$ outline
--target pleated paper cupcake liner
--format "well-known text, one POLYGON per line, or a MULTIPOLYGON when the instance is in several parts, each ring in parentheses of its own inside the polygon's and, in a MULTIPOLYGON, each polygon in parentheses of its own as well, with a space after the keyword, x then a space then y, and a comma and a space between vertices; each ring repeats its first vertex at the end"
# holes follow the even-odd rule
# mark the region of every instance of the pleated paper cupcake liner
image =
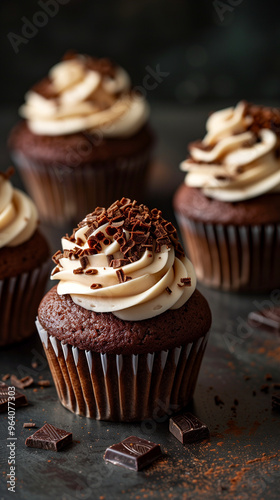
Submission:
POLYGON ((13 152, 12 157, 19 170, 28 193, 33 199, 38 209, 41 221, 51 224, 58 225, 68 224, 73 227, 98 206, 103 206, 107 207, 117 199, 121 199, 123 196, 140 200, 143 196, 150 159, 150 151, 144 151, 140 155, 128 158, 122 158, 109 162, 99 162, 72 167, 65 165, 51 163, 47 165, 33 160, 18 152, 13 152))
POLYGON ((37 319, 36 324, 47 358, 60 401, 69 410, 77 414, 100 420, 117 421, 140 421, 167 413, 171 407, 174 412, 187 405, 193 395, 201 363, 209 335, 200 338, 195 342, 186 344, 174 349, 152 353, 135 355, 123 355, 103 354, 91 351, 83 350, 61 342, 44 330, 37 319))
POLYGON ((23 273, 17 276, 0 280, 0 316, 1 320, 0 335, 0 346, 2 346, 23 340, 33 334, 36 330, 34 323, 41 298, 43 297, 50 270, 50 264, 48 262, 40 266, 29 272, 23 273))
POLYGON ((280 224, 245 226, 223 225, 198 222, 186 218, 182 215, 177 214, 177 219, 188 254, 194 266, 198 279, 207 286, 218 288, 229 291, 268 291, 280 286, 280 224))

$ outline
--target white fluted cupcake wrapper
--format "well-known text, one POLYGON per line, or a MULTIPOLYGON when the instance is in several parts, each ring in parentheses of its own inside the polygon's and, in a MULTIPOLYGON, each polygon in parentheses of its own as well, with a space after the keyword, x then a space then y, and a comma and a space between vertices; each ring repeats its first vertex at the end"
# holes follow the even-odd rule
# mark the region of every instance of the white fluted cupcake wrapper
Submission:
POLYGON ((176 214, 184 243, 188 251, 188 255, 194 266, 198 280, 208 286, 222 289, 236 291, 240 290, 249 291, 266 291, 280 287, 280 267, 279 263, 280 247, 280 224, 245 226, 223 225, 198 222, 186 218, 180 214, 176 214))
POLYGON ((134 199, 142 200, 151 153, 146 150, 139 155, 127 158, 120 158, 113 161, 96 162, 92 164, 69 166, 57 163, 45 164, 41 162, 37 162, 21 153, 13 151, 12 156, 14 161, 19 170, 29 195, 33 198, 39 212, 40 218, 43 222, 58 225, 68 224, 74 226, 98 206, 107 207, 116 200, 125 196, 134 199))
POLYGON ((37 319, 36 324, 49 364, 60 401, 68 409, 77 414, 101 420, 122 421, 139 421, 168 412, 170 407, 174 412, 185 406, 192 398, 198 375, 199 370, 209 335, 202 337, 196 341, 170 350, 138 355, 123 355, 103 354, 80 349, 61 342, 46 332, 37 319))
POLYGON ((23 273, 19 275, 0 280, 0 316, 1 320, 0 337, 0 347, 11 343, 20 341, 32 335, 36 330, 34 323, 36 317, 39 304, 44 294, 46 285, 50 270, 50 264, 47 262, 41 266, 36 268, 29 272, 23 273))

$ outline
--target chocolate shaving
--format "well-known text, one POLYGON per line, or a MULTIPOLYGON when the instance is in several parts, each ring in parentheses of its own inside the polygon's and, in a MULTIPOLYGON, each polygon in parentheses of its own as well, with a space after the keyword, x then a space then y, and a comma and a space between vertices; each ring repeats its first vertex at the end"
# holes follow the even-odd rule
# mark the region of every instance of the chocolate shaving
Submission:
POLYGON ((107 255, 107 261, 110 268, 111 263, 114 259, 114 257, 111 253, 110 255, 107 255))
POLYGON ((166 287, 166 291, 167 291, 169 295, 172 294, 172 290, 168 287, 166 287))
POLYGON ((110 267, 113 267, 115 269, 126 265, 130 263, 130 260, 128 259, 112 259, 110 263, 110 267))
POLYGON ((91 226, 85 231, 84 235, 87 240, 91 235, 94 230, 95 229, 91 226))
POLYGON ((126 277, 123 270, 122 269, 118 269, 116 272, 117 278, 118 276, 119 283, 123 283, 126 282, 126 277))
POLYGON ((99 231, 95 236, 98 241, 103 241, 105 237, 104 233, 101 231, 99 231))
POLYGON ((56 264, 58 264, 60 259, 63 258, 64 255, 63 254, 59 249, 52 257, 53 262, 56 264))
POLYGON ((73 269, 73 274, 83 274, 83 268, 82 267, 78 267, 80 268, 73 269))
POLYGON ((185 278, 181 278, 180 281, 181 283, 177 285, 180 287, 189 286, 187 287, 191 286, 191 278, 189 277, 185 278))
POLYGON ((84 241, 80 238, 78 237, 76 240, 77 245, 82 246, 84 243, 84 241))
POLYGON ((92 289, 97 289, 102 288, 102 285, 98 283, 94 283, 89 287, 92 289))
POLYGON ((23 423, 23 428, 34 428, 36 427, 36 423, 31 422, 27 423, 29 422, 25 423, 23 423))
POLYGON ((91 269, 86 270, 85 273, 85 274, 90 275, 94 275, 98 274, 98 270, 96 269, 91 268, 91 269))
POLYGON ((80 260, 81 268, 84 269, 89 265, 89 260, 87 256, 84 256, 80 257, 80 260))

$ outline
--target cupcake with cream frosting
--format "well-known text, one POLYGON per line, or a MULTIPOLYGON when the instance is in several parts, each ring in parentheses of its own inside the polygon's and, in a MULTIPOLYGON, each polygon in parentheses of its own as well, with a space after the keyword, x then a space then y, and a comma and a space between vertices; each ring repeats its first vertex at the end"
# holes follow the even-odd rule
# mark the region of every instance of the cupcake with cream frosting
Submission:
POLYGON ((63 60, 52 68, 47 77, 34 86, 25 96, 25 103, 20 109, 20 115, 25 119, 12 130, 9 139, 9 145, 13 159, 18 167, 26 187, 36 203, 42 220, 57 224, 75 224, 96 206, 107 206, 126 192, 132 197, 141 196, 144 188, 154 140, 148 124, 149 114, 149 107, 145 99, 132 90, 129 76, 125 70, 107 59, 99 59, 70 52, 65 55, 63 60))
POLYGON ((0 173, 0 305, 1 315, 0 346, 22 340, 34 333, 37 308, 45 290, 49 269, 48 259, 49 255, 49 248, 45 239, 38 230, 38 215, 36 207, 30 198, 23 192, 13 187, 9 179, 11 170, 6 173, 0 173))
POLYGON ((180 186, 175 195, 174 206, 177 218, 186 247, 195 267, 198 279, 207 285, 228 290, 248 290, 259 291, 272 289, 280 286, 280 268, 277 255, 280 249, 280 124, 280 109, 252 105, 242 101, 237 106, 213 113, 209 118, 206 125, 207 133, 203 140, 189 145, 190 157, 181 163, 181 169, 186 172, 185 182, 180 186))
POLYGON ((184 255, 174 226, 163 218, 161 211, 155 209, 151 210, 124 197, 107 208, 98 208, 84 219, 70 237, 62 238, 62 251, 57 251, 53 258, 55 265, 51 278, 60 282, 48 292, 39 306, 37 326, 47 357, 60 400, 65 407, 76 413, 97 419, 120 421, 142 420, 168 411, 170 407, 176 410, 186 405, 192 397, 206 344, 211 321, 211 314, 206 300, 195 288, 196 280, 192 265, 184 255))

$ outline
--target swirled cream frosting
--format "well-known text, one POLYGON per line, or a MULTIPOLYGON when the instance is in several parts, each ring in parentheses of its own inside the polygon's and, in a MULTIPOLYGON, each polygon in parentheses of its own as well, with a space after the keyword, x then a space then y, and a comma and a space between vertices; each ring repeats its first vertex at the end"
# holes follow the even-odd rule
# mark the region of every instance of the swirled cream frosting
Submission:
POLYGON ((51 279, 60 280, 57 289, 59 295, 70 294, 73 301, 85 309, 104 313, 110 312, 123 320, 136 321, 154 317, 169 309, 178 309, 191 297, 196 285, 196 279, 192 265, 186 257, 178 240, 176 230, 172 224, 164 219, 158 209, 149 210, 145 205, 139 205, 134 201, 124 198, 106 209, 98 208, 81 222, 71 236, 62 238, 62 252, 58 251, 53 257, 56 266, 52 273, 51 279))
POLYGON ((149 114, 149 108, 145 99, 131 90, 131 86, 129 76, 123 68, 113 65, 108 59, 97 59, 84 55, 70 54, 50 70, 48 77, 38 84, 25 95, 25 103, 19 110, 21 116, 27 119, 30 130, 35 134, 52 136, 70 134, 85 131, 92 133, 101 130, 104 137, 128 137, 136 133, 147 121, 149 114))
POLYGON ((14 188, 9 180, 9 175, 7 174, 0 173, 0 248, 7 246, 13 247, 21 244, 30 239, 34 233, 38 225, 38 215, 36 207, 29 197, 21 191, 14 188))
POLYGON ((184 179, 187 186, 201 188, 205 195, 218 200, 230 202, 236 202, 256 197, 266 193, 280 190, 280 162, 279 153, 280 111, 274 108, 266 108, 259 106, 250 105, 242 101, 236 107, 232 107, 213 113, 209 118, 206 125, 207 133, 202 141, 190 144, 190 157, 181 163, 180 168, 188 173, 184 179))

